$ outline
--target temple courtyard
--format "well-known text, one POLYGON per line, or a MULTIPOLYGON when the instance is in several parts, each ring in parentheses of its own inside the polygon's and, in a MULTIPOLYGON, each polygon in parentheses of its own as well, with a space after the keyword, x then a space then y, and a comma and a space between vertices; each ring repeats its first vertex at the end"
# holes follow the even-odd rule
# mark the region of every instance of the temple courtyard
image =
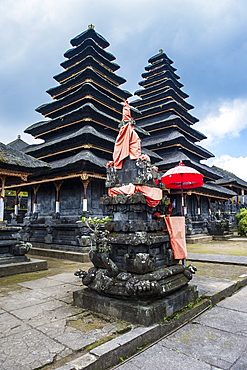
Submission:
POLYGON ((111 369, 115 366, 123 370, 134 369, 246 369, 247 301, 247 238, 234 238, 227 241, 217 241, 188 245, 189 259, 198 269, 191 284, 198 286, 200 297, 194 306, 192 305, 159 323, 146 327, 123 322, 113 318, 93 313, 81 308, 73 306, 73 292, 82 289, 80 279, 73 274, 79 268, 88 269, 92 264, 50 258, 46 258, 48 262, 48 270, 0 278, 0 311, 1 333, 0 344, 1 348, 0 361, 0 370, 53 369, 67 370, 90 369, 111 369))

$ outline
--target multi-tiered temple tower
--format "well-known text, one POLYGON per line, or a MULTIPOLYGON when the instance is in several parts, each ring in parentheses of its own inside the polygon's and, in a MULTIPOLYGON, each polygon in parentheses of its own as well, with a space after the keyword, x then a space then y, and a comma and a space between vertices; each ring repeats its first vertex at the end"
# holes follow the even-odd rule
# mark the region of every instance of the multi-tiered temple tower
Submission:
MULTIPOLYGON (((189 111, 194 107, 184 100, 189 96, 181 90, 183 86, 179 81, 180 77, 175 73, 176 69, 172 66, 173 62, 161 49, 158 54, 155 55, 148 60, 149 65, 145 67, 146 72, 142 74, 143 79, 139 84, 142 88, 134 93, 140 98, 130 103, 136 108, 141 111, 142 115, 136 119, 137 124, 150 133, 150 136, 145 138, 142 143, 143 147, 153 151, 161 156, 162 160, 155 163, 159 168, 163 172, 177 165, 181 161, 186 165, 194 168, 204 175, 204 186, 185 193, 186 203, 185 212, 188 216, 189 226, 187 231, 192 232, 207 232, 207 224, 203 221, 205 216, 208 217, 211 212, 211 203, 217 199, 226 200, 234 194, 231 191, 218 186, 213 182, 219 178, 217 173, 211 168, 199 162, 214 156, 212 154, 197 143, 206 138, 203 134, 193 128, 193 124, 199 121, 189 111)), ((179 191, 173 191, 170 194, 172 202, 175 198, 173 213, 177 212, 181 209, 179 191)))
POLYGON ((46 120, 38 122, 27 128, 25 132, 45 141, 41 144, 29 146, 25 152, 50 164, 50 170, 33 178, 30 182, 29 192, 30 196, 29 209, 33 212, 26 237, 36 243, 56 243, 56 245, 71 244, 78 245, 76 226, 72 225, 68 233, 69 223, 75 223, 85 211, 98 216, 103 215, 103 207, 99 203, 99 199, 105 192, 104 184, 106 163, 111 159, 115 140, 118 132, 118 125, 121 119, 122 111, 122 103, 132 94, 118 87, 126 81, 115 73, 120 67, 114 62, 115 56, 105 50, 109 45, 108 41, 96 32, 92 25, 87 30, 71 40, 72 48, 64 53, 66 60, 60 64, 65 70, 53 77, 60 84, 46 91, 53 98, 52 102, 40 106, 36 110, 44 116, 46 120), (67 230, 64 235, 58 229, 63 222, 67 222, 67 230), (36 215, 36 223, 41 225, 37 232, 37 225, 32 226, 36 215), (56 219, 56 227, 52 224, 56 219))

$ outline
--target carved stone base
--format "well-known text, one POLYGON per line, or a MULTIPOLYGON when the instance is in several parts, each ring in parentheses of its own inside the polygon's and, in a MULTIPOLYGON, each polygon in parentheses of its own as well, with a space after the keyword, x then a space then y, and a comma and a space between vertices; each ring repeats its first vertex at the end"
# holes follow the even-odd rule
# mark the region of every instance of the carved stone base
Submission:
POLYGON ((169 295, 164 298, 154 301, 150 300, 128 301, 121 300, 100 295, 88 289, 85 289, 73 292, 73 301, 76 306, 119 319, 125 321, 146 326, 149 326, 155 323, 161 322, 164 318, 173 314, 198 298, 198 294, 197 287, 192 285, 188 285, 169 295))
POLYGON ((187 285, 196 269, 192 264, 185 268, 183 265, 178 264, 173 266, 172 266, 144 274, 135 274, 127 272, 120 272, 114 271, 114 265, 111 272, 106 269, 99 269, 95 267, 90 268, 88 272, 82 270, 78 270, 75 275, 81 278, 83 284, 87 286, 92 290, 100 294, 118 299, 129 300, 137 300, 135 301, 151 299, 155 300, 168 295, 178 290, 187 285))

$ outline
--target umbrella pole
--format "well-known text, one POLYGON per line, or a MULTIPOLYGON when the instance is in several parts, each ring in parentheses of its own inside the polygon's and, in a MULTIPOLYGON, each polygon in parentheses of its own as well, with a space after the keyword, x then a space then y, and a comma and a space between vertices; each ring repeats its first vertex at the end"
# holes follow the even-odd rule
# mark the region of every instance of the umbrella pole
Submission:
POLYGON ((183 187, 183 183, 181 183, 181 197, 182 205, 181 203, 182 216, 184 216, 184 198, 183 187))
MULTIPOLYGON (((184 216, 184 196, 183 187, 183 183, 181 183, 181 192, 182 200, 181 198, 182 204, 182 216, 184 216)), ((185 268, 186 266, 186 259, 185 257, 182 261, 182 264, 185 268)))

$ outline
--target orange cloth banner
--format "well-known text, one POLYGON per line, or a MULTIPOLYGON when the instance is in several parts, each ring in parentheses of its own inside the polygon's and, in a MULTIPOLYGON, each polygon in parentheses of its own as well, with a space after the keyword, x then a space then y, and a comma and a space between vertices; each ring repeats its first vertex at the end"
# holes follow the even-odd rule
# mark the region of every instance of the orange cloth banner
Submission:
POLYGON ((186 239, 185 236, 185 217, 164 217, 168 230, 169 233, 171 246, 174 253, 174 258, 177 259, 186 259, 187 257, 186 239))
POLYGON ((135 131, 133 126, 131 122, 128 122, 126 125, 122 126, 120 130, 115 143, 113 155, 114 165, 116 169, 121 169, 122 167, 122 162, 126 157, 130 156, 130 159, 136 159, 140 158, 141 154, 141 150, 140 139, 138 135, 135 131))
POLYGON ((139 192, 143 193, 146 198, 147 203, 150 207, 154 207, 157 206, 162 198, 162 189, 158 188, 141 185, 140 185, 129 184, 124 186, 118 187, 109 188, 108 191, 108 195, 112 197, 118 194, 132 195, 135 193, 139 192))

